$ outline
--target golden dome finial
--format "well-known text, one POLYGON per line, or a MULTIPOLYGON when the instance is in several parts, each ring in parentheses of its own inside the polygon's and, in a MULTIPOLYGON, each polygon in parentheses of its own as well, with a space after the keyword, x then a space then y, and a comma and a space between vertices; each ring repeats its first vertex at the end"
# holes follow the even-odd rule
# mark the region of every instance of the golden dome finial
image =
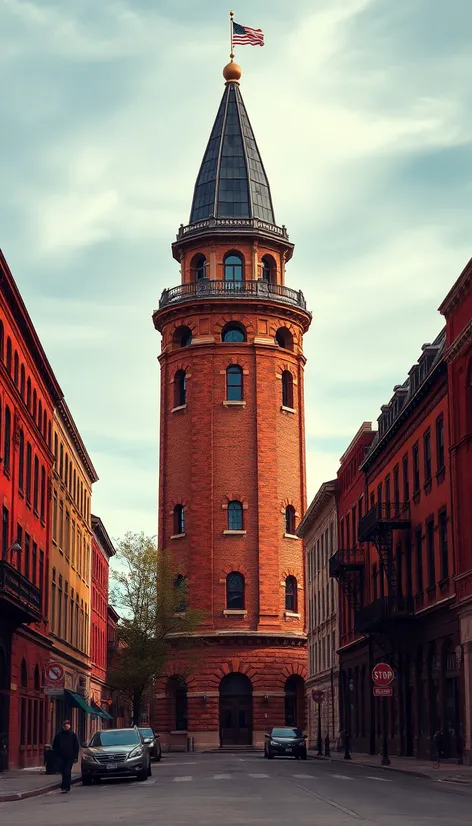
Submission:
POLYGON ((231 59, 229 63, 224 67, 223 71, 223 75, 226 82, 239 82, 242 74, 242 70, 240 66, 235 63, 233 59, 234 55, 231 55, 231 59))

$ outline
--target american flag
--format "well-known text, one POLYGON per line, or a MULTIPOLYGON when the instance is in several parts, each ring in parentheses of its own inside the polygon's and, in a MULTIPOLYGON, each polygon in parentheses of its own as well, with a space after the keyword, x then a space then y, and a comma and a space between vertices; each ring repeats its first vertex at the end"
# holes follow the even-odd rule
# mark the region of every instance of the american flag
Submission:
POLYGON ((232 24, 233 27, 232 32, 233 34, 232 41, 234 45, 245 45, 264 46, 264 35, 261 29, 255 29, 238 24, 233 21, 232 24))

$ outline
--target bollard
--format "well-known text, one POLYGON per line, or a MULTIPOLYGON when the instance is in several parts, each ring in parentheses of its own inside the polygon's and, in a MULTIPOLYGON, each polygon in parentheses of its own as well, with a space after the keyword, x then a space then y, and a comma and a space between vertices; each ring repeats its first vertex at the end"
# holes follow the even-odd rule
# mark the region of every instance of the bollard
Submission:
POLYGON ((330 747, 329 734, 327 734, 325 738, 325 755, 326 757, 330 757, 330 747))

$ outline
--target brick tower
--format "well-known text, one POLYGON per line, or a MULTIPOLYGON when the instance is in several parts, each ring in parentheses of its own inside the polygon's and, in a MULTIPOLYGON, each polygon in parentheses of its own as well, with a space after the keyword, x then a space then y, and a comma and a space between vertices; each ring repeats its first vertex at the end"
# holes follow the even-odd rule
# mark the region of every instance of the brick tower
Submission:
POLYGON ((181 227, 171 250, 181 269, 181 284, 163 292, 152 321, 162 335, 159 520, 159 547, 171 551, 188 585, 189 603, 203 610, 206 617, 198 633, 203 645, 187 661, 180 651, 158 686, 155 724, 172 748, 183 747, 187 736, 194 737, 196 748, 262 744, 269 725, 295 724, 304 727, 304 687, 306 656, 302 544, 294 532, 306 505, 302 339, 312 320, 302 293, 285 286, 285 266, 294 251, 285 227, 276 225, 269 184, 239 89, 241 70, 233 61, 224 69, 225 89, 196 183, 189 224, 181 227))

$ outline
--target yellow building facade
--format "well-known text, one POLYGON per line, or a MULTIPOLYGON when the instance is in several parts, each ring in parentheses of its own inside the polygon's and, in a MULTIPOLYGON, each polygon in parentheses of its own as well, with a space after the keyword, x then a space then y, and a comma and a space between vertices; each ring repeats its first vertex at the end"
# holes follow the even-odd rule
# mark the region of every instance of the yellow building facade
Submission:
POLYGON ((91 716, 94 711, 90 705, 90 679, 91 671, 90 648, 91 587, 92 532, 91 513, 92 485, 98 477, 65 401, 54 411, 53 426, 53 448, 55 459, 50 493, 51 523, 49 578, 49 630, 52 647, 50 660, 61 665, 64 672, 63 684, 50 690, 50 735, 52 739, 65 719, 70 719, 81 742, 86 740, 91 729, 91 716))

